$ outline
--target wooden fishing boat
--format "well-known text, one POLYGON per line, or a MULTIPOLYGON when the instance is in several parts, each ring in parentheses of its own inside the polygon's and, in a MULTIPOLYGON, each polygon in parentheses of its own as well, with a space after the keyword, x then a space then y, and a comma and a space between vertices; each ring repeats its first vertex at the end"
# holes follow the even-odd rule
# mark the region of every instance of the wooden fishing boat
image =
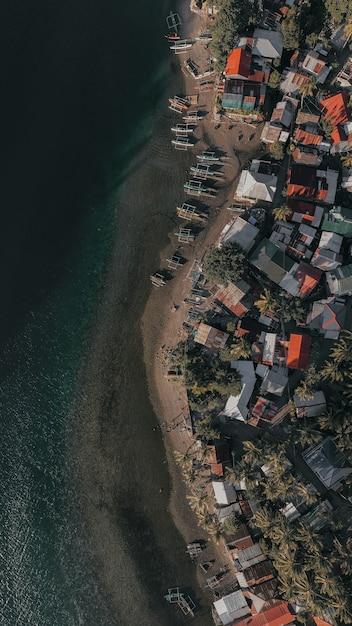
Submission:
POLYGON ((172 127, 171 126, 171 131, 177 134, 178 135, 191 135, 194 131, 194 126, 189 124, 177 124, 176 126, 172 127))
POLYGON ((187 136, 183 136, 179 135, 181 136, 175 136, 177 137, 170 142, 175 146, 176 149, 181 150, 186 150, 194 145, 194 142, 190 140, 191 139, 187 136))
POLYGON ((197 156, 196 158, 201 161, 210 162, 216 162, 220 161, 220 157, 216 155, 217 154, 213 151, 204 151, 204 152, 198 155, 197 156))

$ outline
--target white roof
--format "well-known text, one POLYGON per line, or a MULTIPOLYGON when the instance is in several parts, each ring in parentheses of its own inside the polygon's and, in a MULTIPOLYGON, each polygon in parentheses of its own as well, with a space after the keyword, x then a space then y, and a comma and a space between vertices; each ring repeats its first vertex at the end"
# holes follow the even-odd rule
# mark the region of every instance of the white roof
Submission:
POLYGON ((237 371, 241 377, 242 387, 240 394, 236 396, 230 396, 227 401, 224 411, 225 415, 233 419, 237 419, 241 421, 245 421, 248 414, 248 404, 253 392, 256 383, 256 379, 253 362, 251 361, 240 360, 231 362, 231 367, 237 371))
POLYGON ((283 50, 283 41, 281 33, 278 31, 273 31, 264 29, 256 28, 254 31, 253 36, 254 40, 253 45, 253 54, 259 56, 266 58, 274 59, 281 58, 283 50))
POLYGON ((223 625, 226 626, 238 618, 249 614, 250 612, 246 599, 242 591, 238 590, 227 595, 218 600, 213 603, 215 609, 223 625))
POLYGON ((231 504, 237 500, 237 496, 236 491, 234 486, 227 481, 212 481, 212 485, 215 497, 217 504, 225 506, 231 504))
POLYGON ((261 393, 270 393, 281 397, 288 382, 288 376, 287 369, 278 366, 274 366, 274 367, 270 369, 264 379, 260 389, 261 393))
POLYGON ((266 201, 267 202, 272 202, 276 191, 277 180, 277 176, 273 174, 265 174, 248 170, 243 170, 240 177, 236 192, 235 197, 266 201))
POLYGON ((277 335, 276 333, 264 333, 264 339, 263 352, 262 361, 265 363, 269 363, 269 365, 273 363, 274 356, 276 343, 277 335))
POLYGON ((248 251, 253 246, 255 239, 259 232, 258 228, 241 217, 239 215, 234 221, 231 225, 222 239, 223 243, 235 243, 240 246, 243 250, 248 251))
POLYGON ((319 247, 328 249, 333 251, 338 254, 340 252, 343 240, 342 236, 338 234, 333 232, 323 231, 320 238, 319 247))

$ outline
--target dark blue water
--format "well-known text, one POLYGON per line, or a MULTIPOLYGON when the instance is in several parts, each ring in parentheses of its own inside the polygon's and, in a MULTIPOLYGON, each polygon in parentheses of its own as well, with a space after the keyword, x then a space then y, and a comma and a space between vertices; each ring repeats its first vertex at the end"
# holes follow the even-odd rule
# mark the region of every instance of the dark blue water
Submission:
POLYGON ((173 198, 165 199, 166 190, 180 183, 180 173, 171 173, 163 151, 169 120, 160 114, 165 91, 176 70, 168 59, 162 35, 168 1, 70 0, 6 1, 0 5, 0 274, 1 294, 0 319, 0 623, 9 626, 169 626, 183 621, 163 606, 162 593, 168 585, 194 582, 184 555, 184 545, 166 510, 170 486, 160 434, 154 432, 155 419, 146 390, 139 323, 147 292, 145 276, 160 247, 158 228, 166 237, 173 198), (166 218, 156 223, 151 216, 160 214, 154 203, 163 199, 166 218))

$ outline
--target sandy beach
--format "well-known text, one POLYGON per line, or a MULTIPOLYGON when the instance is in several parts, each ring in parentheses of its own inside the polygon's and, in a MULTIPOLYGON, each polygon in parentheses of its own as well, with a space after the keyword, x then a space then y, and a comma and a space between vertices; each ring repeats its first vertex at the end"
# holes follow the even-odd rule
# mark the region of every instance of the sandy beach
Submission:
MULTIPOLYGON (((215 199, 209 201, 209 218, 204 229, 197 236, 194 243, 180 246, 173 232, 169 233, 169 243, 160 253, 160 268, 165 267, 165 261, 177 248, 188 261, 174 275, 162 289, 153 288, 149 297, 142 320, 142 329, 145 361, 151 402, 159 420, 167 452, 170 471, 172 478, 172 490, 169 507, 175 523, 185 540, 189 542, 198 538, 207 539, 205 531, 197 525, 197 519, 187 503, 187 488, 174 459, 174 450, 185 452, 194 441, 183 425, 183 417, 187 403, 185 391, 181 383, 168 380, 166 376, 165 357, 165 350, 176 345, 181 339, 186 338, 186 332, 183 327, 187 309, 184 299, 190 294, 191 284, 190 276, 194 262, 201 260, 217 240, 225 224, 232 219, 234 214, 227 209, 232 200, 240 172, 250 158, 258 153, 262 126, 228 122, 220 124, 214 123, 212 112, 215 95, 211 93, 200 93, 198 107, 208 112, 199 125, 196 132, 197 143, 192 151, 192 164, 196 162, 195 155, 208 148, 217 148, 227 155, 223 182, 215 199)), ((218 568, 228 565, 228 559, 222 547, 214 545, 207 549, 208 558, 216 558, 218 568)), ((192 14, 192 30, 187 36, 205 30, 206 23, 203 16, 192 14)), ((184 73, 184 94, 189 95, 195 93, 196 81, 184 73)), ((204 55, 209 55, 209 51, 204 50, 204 45, 196 44, 199 48, 190 55, 200 63, 204 62, 204 55)), ((204 586, 204 577, 199 570, 197 574, 200 585, 204 586)), ((185 56, 180 55, 180 73, 185 56)), ((181 220, 175 220, 175 232, 181 220)), ((188 178, 186 168, 184 175, 185 182, 188 178)))

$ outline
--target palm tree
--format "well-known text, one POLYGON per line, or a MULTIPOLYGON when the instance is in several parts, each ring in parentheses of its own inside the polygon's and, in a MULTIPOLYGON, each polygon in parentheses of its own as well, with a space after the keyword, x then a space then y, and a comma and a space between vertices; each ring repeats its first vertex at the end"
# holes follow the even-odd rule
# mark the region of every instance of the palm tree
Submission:
POLYGON ((242 337, 237 340, 236 342, 231 345, 230 350, 232 359, 236 360, 241 359, 246 359, 250 357, 252 353, 250 344, 246 338, 242 337))
POLYGON ((321 375, 323 379, 327 380, 333 383, 338 383, 343 382, 346 374, 345 371, 340 369, 340 363, 337 361, 326 361, 321 371, 321 375))
POLYGON ((181 452, 177 450, 174 451, 174 454, 175 460, 178 466, 183 470, 190 469, 192 465, 192 455, 188 448, 185 452, 181 452))
POLYGON ((313 78, 308 78, 308 80, 302 83, 299 87, 299 91, 301 95, 301 107, 303 106, 303 102, 304 98, 309 96, 313 96, 316 86, 315 82, 313 78))
POLYGON ((268 507, 264 507, 257 510, 253 516, 251 521, 256 527, 260 529, 265 536, 269 536, 271 534, 267 532, 272 529, 274 521, 276 517, 269 509, 268 507))
POLYGON ((284 205, 279 207, 274 208, 272 212, 274 217, 275 221, 287 221, 287 220, 292 214, 292 210, 287 206, 284 205))
POLYGON ((338 341, 333 347, 330 351, 329 356, 333 359, 339 363, 345 362, 350 363, 352 360, 352 332, 346 330, 342 332, 338 341))
POLYGON ((341 158, 341 160, 344 166, 349 168, 352 167, 352 154, 347 154, 341 158))
POLYGON ((346 36, 347 40, 348 41, 352 36, 352 19, 349 19, 345 25, 344 28, 344 35, 346 36))
POLYGON ((218 544, 220 540, 222 537, 222 529, 221 525, 217 522, 213 522, 213 524, 208 528, 208 532, 209 534, 212 538, 218 544))
POLYGON ((245 451, 245 453, 242 459, 246 464, 251 465, 255 464, 258 461, 262 459, 262 450, 252 441, 249 440, 244 442, 243 446, 245 451))
POLYGON ((253 303, 257 307, 261 314, 274 313, 278 312, 279 307, 279 303, 277 299, 272 292, 265 288, 263 293, 260 296, 258 300, 253 303))
POLYGON ((296 491, 299 496, 303 498, 304 502, 308 505, 312 505, 313 504, 317 501, 317 494, 308 489, 308 486, 303 483, 299 481, 297 481, 295 487, 296 491))
POLYGON ((188 500, 191 508, 196 512, 200 512, 201 514, 205 512, 207 508, 208 498, 208 494, 205 492, 201 493, 203 494, 198 494, 187 496, 187 500, 188 500))

